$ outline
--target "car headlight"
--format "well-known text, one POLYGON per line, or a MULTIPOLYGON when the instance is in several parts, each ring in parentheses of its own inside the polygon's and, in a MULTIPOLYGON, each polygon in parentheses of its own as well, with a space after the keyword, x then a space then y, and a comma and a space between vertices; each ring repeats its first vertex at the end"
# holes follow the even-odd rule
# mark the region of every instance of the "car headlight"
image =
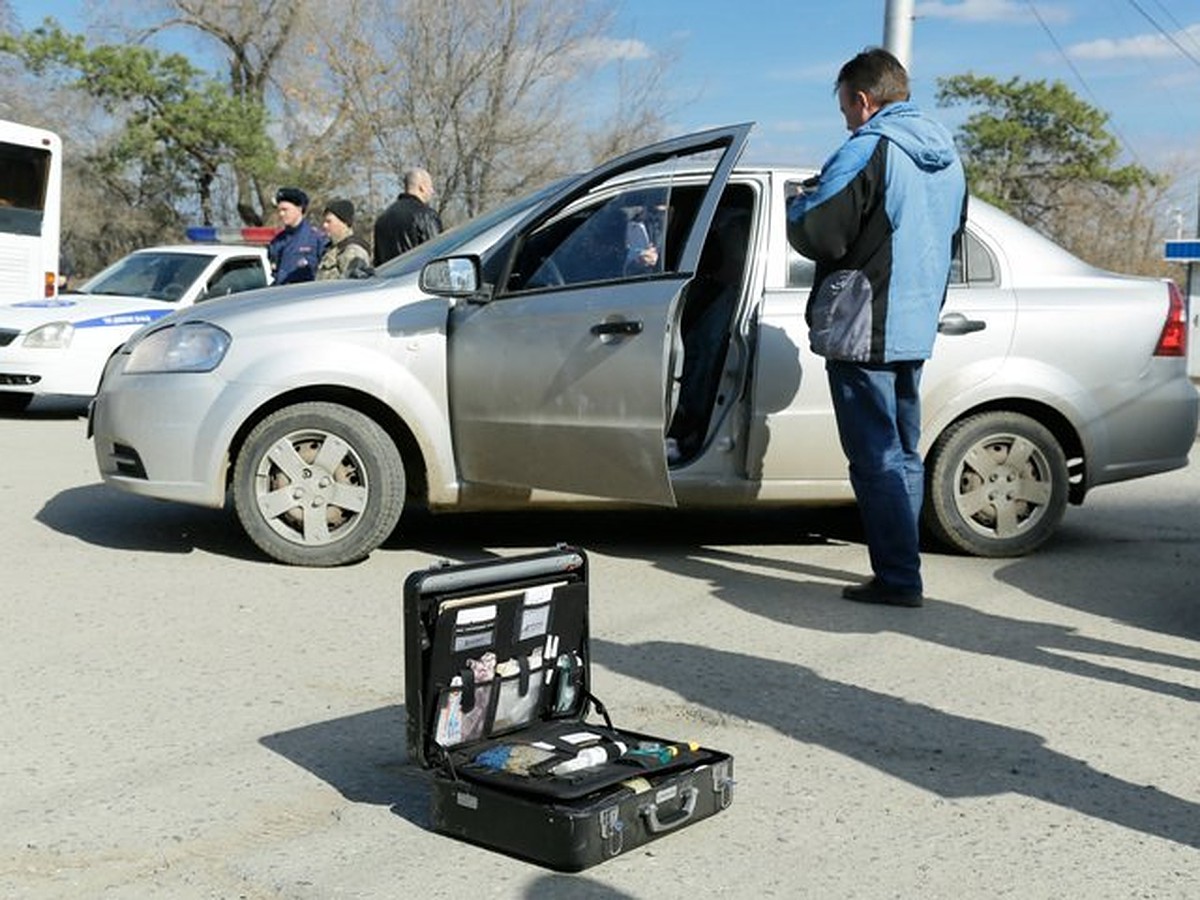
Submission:
POLYGON ((45 349, 64 349, 69 347, 73 336, 74 328, 70 322, 54 322, 40 326, 29 333, 21 343, 25 348, 45 349))
POLYGON ((216 368, 222 360, 231 342, 230 334, 214 325, 201 322, 192 322, 167 327, 147 333, 131 348, 129 361, 123 370, 128 373, 171 372, 208 372, 216 368))

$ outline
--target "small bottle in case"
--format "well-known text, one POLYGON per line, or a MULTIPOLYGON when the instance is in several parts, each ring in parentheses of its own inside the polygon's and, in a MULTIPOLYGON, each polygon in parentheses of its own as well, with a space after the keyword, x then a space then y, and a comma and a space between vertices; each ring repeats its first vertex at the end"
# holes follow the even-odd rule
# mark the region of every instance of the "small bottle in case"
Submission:
POLYGON ((625 744, 619 741, 615 741, 610 745, 600 745, 588 747, 581 750, 575 756, 563 761, 550 769, 550 774, 554 776, 561 776, 573 772, 601 765, 624 754, 626 750, 625 744))
POLYGON ((554 713, 561 715, 571 712, 575 707, 582 673, 581 668, 581 661, 575 653, 564 653, 559 656, 555 665, 555 693, 554 713))

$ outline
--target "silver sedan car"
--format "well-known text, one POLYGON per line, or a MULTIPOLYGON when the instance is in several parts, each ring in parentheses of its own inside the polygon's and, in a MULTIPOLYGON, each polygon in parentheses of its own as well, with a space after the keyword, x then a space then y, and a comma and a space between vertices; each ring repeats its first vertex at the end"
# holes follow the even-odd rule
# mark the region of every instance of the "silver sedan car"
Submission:
MULTIPOLYGON (((821 360, 809 351, 803 313, 814 267, 785 241, 785 203, 811 170, 736 165, 751 127, 739 124, 654 144, 478 218, 393 261, 373 278, 257 291, 187 309, 142 329, 111 360, 90 414, 98 466, 107 484, 137 494, 218 508, 231 498, 246 534, 271 558, 293 565, 328 566, 363 558, 389 537, 408 503, 439 511, 618 503, 712 507, 853 503, 821 360)), ((1167 281, 1120 276, 1095 269, 992 207, 975 201, 922 387, 928 530, 951 548, 988 557, 1026 554, 1051 537, 1065 510, 1096 486, 1183 467, 1196 434, 1198 397, 1186 374, 1186 308, 1178 291, 1167 281)))

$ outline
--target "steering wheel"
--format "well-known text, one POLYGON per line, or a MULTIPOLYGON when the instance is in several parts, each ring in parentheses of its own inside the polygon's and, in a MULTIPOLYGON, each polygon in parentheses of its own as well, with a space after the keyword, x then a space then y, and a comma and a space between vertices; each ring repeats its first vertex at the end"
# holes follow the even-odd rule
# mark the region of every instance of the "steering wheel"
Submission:
POLYGON ((185 294, 186 285, 179 282, 171 282, 160 291, 161 297, 165 301, 177 301, 185 294))

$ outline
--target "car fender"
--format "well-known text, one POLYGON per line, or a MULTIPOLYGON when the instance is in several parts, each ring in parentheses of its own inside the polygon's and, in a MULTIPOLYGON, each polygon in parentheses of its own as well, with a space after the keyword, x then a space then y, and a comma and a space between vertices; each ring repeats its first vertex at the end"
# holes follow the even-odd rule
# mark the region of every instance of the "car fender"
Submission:
POLYGON ((264 410, 278 408, 282 397, 290 402, 334 388, 356 392, 384 403, 409 428, 423 457, 431 503, 449 503, 457 499, 457 478, 446 406, 444 332, 404 337, 405 344, 399 351, 393 345, 367 346, 352 340, 334 339, 286 344, 267 354, 252 352, 257 341, 241 339, 242 347, 251 346, 245 355, 249 364, 226 376, 229 384, 208 415, 219 434, 209 452, 214 463, 222 465, 239 432, 262 417, 264 410))
POLYGON ((921 451, 925 456, 940 435, 949 425, 981 407, 998 408, 1018 408, 1031 402, 1052 409, 1067 421, 1081 443, 1085 459, 1092 460, 1100 454, 1105 438, 1097 404, 1084 386, 1066 372, 1038 360, 1022 357, 1009 357, 991 376, 937 405, 925 402, 926 416, 922 430, 921 451))

